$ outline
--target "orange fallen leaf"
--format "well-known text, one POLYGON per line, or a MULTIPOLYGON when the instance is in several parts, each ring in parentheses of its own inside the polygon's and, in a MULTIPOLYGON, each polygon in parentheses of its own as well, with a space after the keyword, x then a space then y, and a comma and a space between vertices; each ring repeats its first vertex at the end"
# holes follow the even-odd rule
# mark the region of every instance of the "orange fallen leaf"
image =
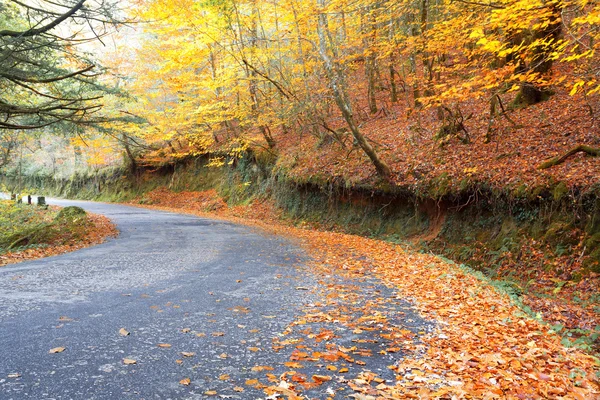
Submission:
POLYGON ((296 369, 303 368, 305 367, 301 364, 297 362, 289 361, 291 362, 285 362, 284 364, 286 367, 296 369))
POLYGON ((165 348, 170 348, 171 346, 171 344, 165 343, 161 343, 157 344, 158 347, 165 348))
POLYGON ((204 394, 208 396, 213 396, 217 395, 217 391, 211 390, 204 392, 204 394))
POLYGON ((191 379, 189 378, 185 378, 181 380, 178 382, 182 385, 183 385, 187 386, 191 384, 191 379))
POLYGON ((323 382, 332 380, 332 378, 331 376, 319 375, 312 375, 313 382, 314 381, 318 383, 322 383, 323 382))
POLYGON ((185 357, 192 357, 196 355, 196 353, 194 352, 181 352, 181 354, 185 357))
POLYGON ((244 392, 244 388, 237 386, 232 389, 236 392, 244 392))
POLYGON ((250 369, 254 372, 269 371, 270 371, 274 370, 274 368, 269 366, 258 366, 258 365, 253 367, 250 369))

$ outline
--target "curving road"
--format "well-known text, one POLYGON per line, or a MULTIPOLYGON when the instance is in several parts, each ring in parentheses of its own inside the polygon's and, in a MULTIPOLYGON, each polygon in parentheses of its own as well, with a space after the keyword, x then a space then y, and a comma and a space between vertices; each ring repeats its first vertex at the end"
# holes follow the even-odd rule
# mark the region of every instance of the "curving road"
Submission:
MULTIPOLYGON (((191 216, 111 204, 53 200, 52 204, 81 206, 92 212, 106 215, 118 225, 120 236, 100 245, 63 255, 0 268, 0 399, 200 399, 216 393, 223 398, 255 399, 266 397, 261 388, 246 384, 247 380, 257 379, 264 382, 265 372, 251 367, 268 366, 276 376, 288 370, 284 365, 293 349, 273 349, 273 343, 306 306, 319 301, 313 288, 320 285, 304 265, 306 259, 299 247, 287 239, 267 235, 251 228, 191 216), (65 348, 61 353, 49 353, 50 349, 65 348), (130 333, 126 337, 118 332, 122 327, 130 333), (179 383, 184 378, 190 378, 189 386, 179 383), (135 364, 124 364, 123 359, 136 360, 135 364)), ((410 330, 419 331, 426 325, 405 302, 398 301, 395 306, 410 330)), ((326 398, 333 389, 348 395, 339 383, 334 381, 305 392, 311 398, 326 398)), ((372 294, 393 296, 390 290, 375 283, 363 282, 359 284, 372 294)), ((385 375, 391 359, 373 359, 368 367, 385 375)), ((302 372, 309 375, 323 372, 324 365, 315 365, 302 372)), ((340 334, 341 340, 351 344, 353 337, 340 334)))

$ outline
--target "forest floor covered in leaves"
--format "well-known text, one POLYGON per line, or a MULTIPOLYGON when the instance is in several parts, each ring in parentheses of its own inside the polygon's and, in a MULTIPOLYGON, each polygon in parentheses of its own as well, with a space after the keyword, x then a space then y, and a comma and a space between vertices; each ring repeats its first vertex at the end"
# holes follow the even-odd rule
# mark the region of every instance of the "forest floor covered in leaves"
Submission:
MULTIPOLYGON (((390 166, 394 185, 425 196, 438 197, 459 192, 471 187, 481 186, 511 192, 516 196, 535 198, 545 191, 551 191, 562 182, 566 187, 566 193, 584 191, 598 184, 600 165, 595 158, 580 152, 570 157, 564 163, 545 169, 538 168, 544 161, 563 154, 579 145, 600 146, 597 116, 600 111, 600 97, 580 94, 570 96, 567 89, 558 87, 554 95, 546 101, 526 107, 512 106, 517 93, 511 92, 500 95, 504 111, 490 118, 490 100, 485 98, 470 98, 454 105, 453 112, 457 113, 464 129, 450 135, 439 135, 440 129, 449 122, 448 115, 442 116, 438 107, 414 109, 414 99, 407 93, 396 103, 390 103, 382 91, 379 97, 379 113, 369 114, 366 96, 355 98, 355 113, 363 132, 380 155, 390 166)), ((327 182, 334 178, 343 180, 347 186, 364 185, 378 185, 375 170, 344 128, 345 121, 340 117, 329 122, 332 129, 338 131, 338 137, 332 134, 318 137, 307 132, 287 132, 276 138, 278 145, 278 166, 292 179, 298 181, 327 182)), ((356 75, 354 94, 367 93, 365 80, 356 75)))
POLYGON ((2 230, 0 237, 0 266, 61 254, 104 242, 108 237, 117 236, 116 227, 104 216, 93 214, 88 214, 77 216, 59 216, 61 208, 56 206, 50 206, 46 208, 33 205, 19 204, 9 201, 0 201, 0 226, 2 230))
MULTIPOLYGON (((396 373, 396 382, 385 382, 372 373, 345 381, 354 389, 357 399, 449 397, 453 395, 475 398, 592 398, 600 394, 597 374, 599 366, 597 359, 578 348, 567 348, 550 326, 526 314, 504 293, 497 290, 482 276, 451 262, 429 254, 421 254, 392 243, 351 235, 309 228, 294 227, 284 219, 281 211, 266 202, 256 202, 248 206, 228 207, 214 191, 173 193, 164 188, 145 195, 144 200, 151 207, 226 219, 245 224, 253 225, 274 233, 299 238, 313 256, 312 269, 323 285, 322 303, 309 309, 292 326, 300 332, 307 322, 343 322, 359 333, 376 325, 383 326, 382 341, 390 342, 383 353, 409 352, 388 367, 396 373), (382 304, 362 304, 354 299, 352 291, 336 282, 345 277, 377 278, 403 298, 409 299, 424 317, 436 324, 432 332, 421 332, 417 341, 410 332, 396 330, 380 310, 389 299, 381 298, 382 304), (362 308, 363 318, 344 320, 348 309, 362 308)), ((352 349, 334 349, 327 353, 305 351, 304 345, 292 340, 284 340, 276 346, 295 346, 290 365, 309 363, 327 364, 328 358, 352 358, 352 353, 360 352, 361 344, 352 349)), ((263 387, 267 393, 281 393, 293 398, 297 390, 316 381, 293 374, 288 384, 263 387)), ((315 339, 315 334, 306 329, 305 334, 315 339)))

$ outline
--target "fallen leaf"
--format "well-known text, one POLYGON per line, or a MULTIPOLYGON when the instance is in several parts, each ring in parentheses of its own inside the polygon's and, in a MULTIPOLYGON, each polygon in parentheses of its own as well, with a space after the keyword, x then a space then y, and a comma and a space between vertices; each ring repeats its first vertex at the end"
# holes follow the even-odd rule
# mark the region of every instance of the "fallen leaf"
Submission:
POLYGON ((253 367, 250 369, 254 372, 269 371, 275 370, 273 369, 275 368, 268 366, 258 366, 258 365, 253 367))
POLYGON ((225 333, 223 332, 214 332, 213 331, 212 336, 216 337, 220 337, 225 335, 225 333))
POLYGON ((315 382, 320 383, 332 380, 332 378, 331 376, 319 375, 312 375, 312 378, 315 382))
POLYGON ((63 347, 57 347, 55 348, 51 348, 53 349, 49 350, 49 353, 53 354, 56 353, 60 353, 64 351, 66 349, 63 347))
POLYGON ((230 379, 230 375, 226 374, 223 374, 219 376, 219 379, 223 381, 229 380, 230 379))
POLYGON ((6 376, 9 378, 18 378, 22 376, 18 373, 11 373, 6 376))
POLYGON ((127 365, 137 364, 136 360, 125 358, 124 360, 123 358, 123 363, 127 365))
POLYGON ((126 336, 130 335, 130 332, 125 329, 126 328, 122 328, 119 330, 119 334, 122 336, 126 336))
POLYGON ((289 361, 291 362, 285 362, 284 365, 289 368, 298 369, 303 368, 305 367, 301 364, 297 362, 293 362, 289 361))
POLYGON ((191 379, 189 378, 185 378, 181 380, 178 382, 182 385, 189 386, 191 383, 191 379))
POLYGON ((171 346, 171 344, 165 343, 161 343, 157 344, 158 347, 165 348, 170 348, 171 346))
POLYGON ((260 349, 256 347, 250 347, 247 349, 253 352, 258 352, 260 349))
POLYGON ((196 353, 194 352, 181 352, 181 354, 185 357, 192 357, 196 355, 196 353))
POLYGON ((237 386, 232 389, 236 392, 244 392, 244 388, 237 386))
POLYGON ((217 395, 217 392, 213 390, 210 390, 203 393, 208 396, 213 396, 217 395))
POLYGON ((192 330, 189 328, 184 328, 180 331, 183 333, 188 333, 192 330))

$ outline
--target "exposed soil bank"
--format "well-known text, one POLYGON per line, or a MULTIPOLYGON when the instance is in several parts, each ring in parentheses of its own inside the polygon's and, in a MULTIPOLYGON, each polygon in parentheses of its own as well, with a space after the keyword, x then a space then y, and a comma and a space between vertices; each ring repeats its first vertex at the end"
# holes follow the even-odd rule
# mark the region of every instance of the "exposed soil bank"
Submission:
POLYGON ((545 318, 558 331, 577 340, 578 344, 597 351, 600 332, 599 281, 600 271, 600 200, 594 190, 583 193, 574 193, 559 183, 552 188, 534 188, 522 193, 498 193, 482 187, 470 187, 459 193, 448 193, 446 179, 442 176, 430 182, 427 197, 420 197, 406 189, 391 188, 386 191, 367 188, 348 188, 340 184, 296 183, 253 158, 237 160, 229 166, 208 169, 205 159, 199 158, 181 164, 142 172, 133 178, 118 170, 106 170, 94 176, 74 176, 70 180, 58 181, 48 178, 30 178, 29 185, 53 194, 74 198, 95 198, 114 201, 134 201, 138 203, 166 205, 161 199, 167 197, 156 188, 165 188, 174 192, 187 191, 181 201, 165 200, 177 208, 192 206, 209 212, 228 206, 251 206, 242 213, 253 213, 252 206, 264 201, 274 206, 271 212, 295 225, 309 224, 319 228, 347 232, 406 244, 422 251, 431 251, 482 271, 545 318))

